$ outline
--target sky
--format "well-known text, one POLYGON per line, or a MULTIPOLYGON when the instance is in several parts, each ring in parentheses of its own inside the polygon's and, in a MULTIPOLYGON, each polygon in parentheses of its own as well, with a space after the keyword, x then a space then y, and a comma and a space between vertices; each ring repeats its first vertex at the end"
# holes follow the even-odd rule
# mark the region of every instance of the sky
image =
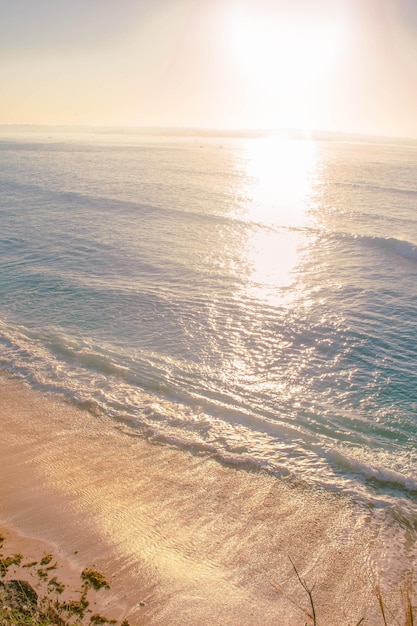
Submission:
POLYGON ((180 127, 197 127, 227 129, 260 128, 300 128, 417 138, 417 0, 0 0, 0 124, 42 124, 180 127))

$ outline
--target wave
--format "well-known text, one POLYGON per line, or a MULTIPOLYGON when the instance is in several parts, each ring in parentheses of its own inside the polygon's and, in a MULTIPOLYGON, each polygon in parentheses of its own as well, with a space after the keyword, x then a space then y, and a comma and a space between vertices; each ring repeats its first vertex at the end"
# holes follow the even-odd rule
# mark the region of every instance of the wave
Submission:
POLYGON ((385 467, 369 464, 354 457, 333 448, 328 455, 329 460, 345 471, 348 471, 366 481, 376 483, 383 487, 386 487, 406 492, 413 495, 417 495, 417 481, 401 472, 385 467))
POLYGON ((417 481, 398 471, 358 460, 332 447, 332 438, 317 435, 300 424, 290 423, 276 417, 272 421, 259 414, 245 413, 244 407, 228 406, 219 399, 177 393, 169 383, 163 385, 160 369, 155 361, 155 355, 143 354, 132 361, 115 352, 108 346, 100 346, 51 331, 45 336, 35 335, 23 327, 10 326, 0 321, 0 368, 24 380, 37 390, 56 394, 97 415, 106 415, 114 420, 132 436, 141 436, 202 454, 210 454, 221 462, 251 469, 261 469, 275 475, 322 486, 333 491, 347 490, 359 497, 361 493, 367 500, 375 498, 389 500, 388 491, 413 499, 417 496, 417 481))
POLYGON ((388 237, 373 235, 358 234, 340 231, 340 232, 331 231, 324 228, 320 229, 310 228, 297 229, 302 230, 307 234, 322 238, 331 242, 335 241, 335 243, 342 242, 360 243, 372 248, 378 248, 384 251, 393 253, 406 259, 417 260, 417 245, 409 241, 393 237, 388 237))
POLYGON ((20 199, 27 203, 27 198, 31 198, 32 205, 37 205, 43 208, 53 206, 55 210, 61 208, 70 209, 90 209, 99 214, 133 215, 155 219, 165 216, 169 218, 174 217, 177 222, 179 219, 200 221, 204 224, 215 222, 227 224, 231 221, 245 225, 253 225, 250 221, 230 215, 225 215, 220 212, 209 212, 197 211, 191 208, 177 208, 173 205, 165 206, 150 202, 138 202, 134 200, 118 198, 111 194, 104 195, 102 190, 96 193, 91 193, 86 190, 75 191, 49 188, 41 184, 11 181, 2 181, 2 190, 15 202, 20 199))
POLYGON ((405 258, 414 259, 412 260, 417 260, 417 246, 410 243, 406 241, 399 240, 394 238, 390 238, 386 240, 388 247, 401 256, 405 258))
POLYGON ((354 238, 387 251, 392 252, 404 258, 415 260, 417 260, 417 245, 410 242, 392 237, 380 237, 376 236, 356 235, 354 238))
POLYGON ((339 188, 358 189, 362 192, 367 190, 371 192, 378 192, 390 194, 417 196, 417 189, 393 186, 380 185, 376 183, 358 182, 354 182, 350 181, 348 182, 334 182, 333 185, 339 188))
POLYGON ((350 241, 354 243, 360 242, 371 247, 376 247, 389 252, 392 252, 404 258, 417 260, 417 245, 409 241, 394 237, 387 237, 375 235, 369 235, 343 231, 334 231, 330 230, 325 227, 306 225, 308 226, 282 226, 266 225, 259 223, 253 222, 253 224, 273 232, 291 232, 303 234, 307 237, 312 238, 322 241, 323 239, 336 244, 341 241, 343 242, 350 241))
MULTIPOLYGON (((35 183, 24 183, 6 180, 3 185, 9 194, 16 199, 21 195, 24 199, 28 197, 36 198, 40 206, 49 205, 71 207, 84 210, 88 208, 99 214, 114 213, 152 219, 165 217, 169 219, 174 216, 177 224, 179 220, 187 221, 191 220, 196 224, 200 223, 203 228, 216 223, 225 226, 232 223, 236 226, 248 229, 260 229, 271 232, 297 232, 308 236, 330 238, 341 238, 345 240, 351 238, 355 241, 361 241, 372 246, 376 246, 408 259, 417 260, 417 245, 405 240, 389 237, 355 234, 328 230, 324 227, 310 224, 301 226, 267 223, 257 220, 255 216, 242 216, 213 211, 205 212, 196 211, 190 207, 186 209, 169 206, 162 206, 151 203, 142 203, 126 199, 122 199, 100 193, 96 194, 89 193, 85 190, 77 191, 51 189, 35 183)), ((16 240, 13 236, 3 240, 1 244, 11 248, 15 245, 22 245, 24 240, 16 240)), ((367 220, 373 217, 367 214, 367 220)))

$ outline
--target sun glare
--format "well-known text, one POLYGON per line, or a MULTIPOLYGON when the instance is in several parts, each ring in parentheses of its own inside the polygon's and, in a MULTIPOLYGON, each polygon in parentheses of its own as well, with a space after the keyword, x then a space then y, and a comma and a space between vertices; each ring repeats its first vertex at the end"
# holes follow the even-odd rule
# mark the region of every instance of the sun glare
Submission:
POLYGON ((229 15, 229 42, 234 62, 247 88, 248 96, 252 101, 252 115, 254 124, 259 126, 311 128, 312 118, 312 101, 323 94, 332 72, 343 38, 343 29, 341 23, 319 21, 311 23, 286 21, 276 19, 270 20, 260 14, 238 13, 229 15))

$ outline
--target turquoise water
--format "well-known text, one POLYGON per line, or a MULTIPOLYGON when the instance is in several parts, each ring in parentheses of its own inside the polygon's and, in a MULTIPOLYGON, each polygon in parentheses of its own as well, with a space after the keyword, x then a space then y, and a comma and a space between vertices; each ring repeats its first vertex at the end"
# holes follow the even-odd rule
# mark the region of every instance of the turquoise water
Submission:
POLYGON ((384 506, 414 507, 417 497, 417 144, 321 142, 270 137, 246 138, 139 135, 42 133, 0 138, 0 365, 36 388, 61 394, 98 414, 105 411, 132 431, 249 467, 263 467, 280 476, 352 495, 357 500, 384 506))

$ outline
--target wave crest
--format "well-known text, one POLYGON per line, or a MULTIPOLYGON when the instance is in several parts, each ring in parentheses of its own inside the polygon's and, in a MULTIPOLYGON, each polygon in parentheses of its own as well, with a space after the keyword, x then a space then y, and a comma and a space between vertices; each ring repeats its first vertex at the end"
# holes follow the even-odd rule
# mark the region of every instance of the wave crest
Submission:
POLYGON ((417 245, 414 244, 408 241, 392 237, 385 237, 362 235, 355 235, 353 239, 361 241, 366 244, 380 248, 396 254, 407 259, 417 260, 417 245))
POLYGON ((391 249, 396 253, 405 258, 417 260, 417 245, 414 245, 406 241, 401 240, 393 238, 390 238, 386 240, 387 242, 387 246, 391 249))

